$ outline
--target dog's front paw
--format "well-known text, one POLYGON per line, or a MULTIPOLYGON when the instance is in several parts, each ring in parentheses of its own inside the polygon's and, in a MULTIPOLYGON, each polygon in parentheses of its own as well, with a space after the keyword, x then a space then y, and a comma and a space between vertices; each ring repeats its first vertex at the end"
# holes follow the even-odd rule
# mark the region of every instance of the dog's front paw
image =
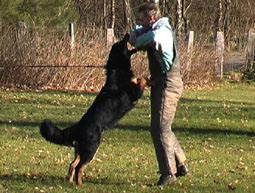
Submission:
POLYGON ((132 83, 137 84, 138 84, 138 80, 139 82, 138 78, 134 77, 131 79, 131 81, 132 83))
POLYGON ((154 86, 155 84, 156 83, 152 80, 146 77, 144 77, 140 79, 140 84, 142 88, 143 88, 147 86, 154 86))
POLYGON ((145 77, 142 77, 139 82, 140 82, 140 86, 143 90, 148 84, 149 86, 148 82, 149 84, 149 79, 145 77))

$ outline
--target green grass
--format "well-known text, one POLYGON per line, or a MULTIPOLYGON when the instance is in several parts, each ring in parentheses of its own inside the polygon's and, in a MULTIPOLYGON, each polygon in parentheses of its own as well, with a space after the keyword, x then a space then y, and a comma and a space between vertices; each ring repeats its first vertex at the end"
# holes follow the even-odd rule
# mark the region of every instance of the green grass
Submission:
POLYGON ((63 128, 77 122, 95 98, 95 94, 54 92, 24 92, 0 91, 0 192, 52 192, 56 193, 71 192, 116 192, 120 193, 125 192, 219 192, 254 192, 255 186, 255 84, 225 84, 210 90, 191 90, 185 91, 180 102, 173 127, 178 138, 185 150, 188 160, 191 176, 180 178, 174 186, 160 188, 155 186, 159 176, 154 150, 149 130, 150 119, 149 92, 146 92, 144 96, 130 113, 121 120, 117 127, 106 131, 98 153, 94 162, 87 167, 83 187, 78 187, 67 182, 66 176, 69 165, 73 158, 73 149, 48 143, 40 136, 38 126, 43 119, 50 118, 63 128))

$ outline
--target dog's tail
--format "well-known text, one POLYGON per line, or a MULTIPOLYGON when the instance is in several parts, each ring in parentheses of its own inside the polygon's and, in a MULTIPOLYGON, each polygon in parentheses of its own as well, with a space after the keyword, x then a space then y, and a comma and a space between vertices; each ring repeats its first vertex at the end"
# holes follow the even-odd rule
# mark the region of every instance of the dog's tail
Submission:
POLYGON ((46 140, 59 145, 72 146, 74 146, 74 138, 73 133, 75 133, 75 131, 71 132, 74 128, 75 127, 70 127, 63 130, 61 130, 53 124, 51 120, 44 120, 41 124, 40 128, 40 132, 41 134, 46 140))

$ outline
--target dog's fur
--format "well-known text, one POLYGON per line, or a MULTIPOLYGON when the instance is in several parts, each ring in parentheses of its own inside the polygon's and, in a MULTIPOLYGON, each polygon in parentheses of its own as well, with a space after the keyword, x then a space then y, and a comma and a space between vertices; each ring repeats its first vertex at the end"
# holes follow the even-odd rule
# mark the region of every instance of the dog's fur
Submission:
POLYGON ((75 174, 76 183, 82 186, 82 177, 85 166, 92 160, 96 153, 100 143, 102 131, 116 124, 118 120, 122 118, 127 112, 133 108, 137 100, 142 96, 144 88, 147 83, 146 78, 136 82, 132 81, 133 77, 133 73, 131 70, 131 62, 130 58, 132 54, 136 52, 136 50, 128 50, 127 43, 130 35, 126 34, 123 40, 119 41, 112 46, 106 66, 107 74, 106 82, 90 108, 87 111, 78 123, 68 128, 61 130, 57 127, 49 120, 44 120, 40 127, 40 132, 45 139, 56 144, 70 146, 74 147, 76 153, 74 161, 70 164, 69 173, 69 181, 72 182, 75 174))

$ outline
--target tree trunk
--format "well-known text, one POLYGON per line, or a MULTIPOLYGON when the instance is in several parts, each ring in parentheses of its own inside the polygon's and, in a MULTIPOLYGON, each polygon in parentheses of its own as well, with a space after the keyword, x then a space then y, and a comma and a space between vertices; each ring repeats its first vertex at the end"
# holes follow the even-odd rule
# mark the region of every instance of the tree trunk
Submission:
POLYGON ((97 5, 97 3, 98 5, 97 0, 94 0, 94 6, 93 4, 94 8, 94 11, 93 24, 94 25, 96 26, 97 25, 98 17, 97 5))
POLYGON ((166 0, 162 0, 161 3, 161 12, 163 16, 165 15, 166 11, 166 0))
POLYGON ((176 11, 176 34, 178 38, 181 34, 183 26, 183 22, 182 13, 183 10, 182 5, 182 0, 177 0, 176 11))
POLYGON ((216 31, 222 31, 223 33, 223 5, 222 0, 218 0, 218 14, 216 24, 216 31))
POLYGON ((111 16, 110 25, 111 23, 110 28, 114 29, 115 23, 115 0, 111 0, 111 16))
POLYGON ((84 20, 83 15, 82 6, 80 1, 79 0, 75 0, 75 4, 76 8, 77 9, 79 14, 78 25, 83 25, 84 21, 82 20, 84 20))
POLYGON ((106 0, 103 0, 103 12, 104 24, 104 28, 107 29, 108 28, 106 14, 107 16, 107 10, 106 12, 107 8, 106 0))
POLYGON ((182 0, 182 13, 183 27, 184 32, 186 36, 187 41, 189 37, 189 33, 188 20, 186 16, 186 13, 188 9, 188 7, 186 11, 186 0, 182 0))
POLYGON ((130 5, 130 0, 123 0, 124 17, 124 23, 125 29, 126 31, 130 31, 133 27, 134 23, 134 21, 130 5))
POLYGON ((225 5, 224 19, 223 22, 223 30, 224 32, 226 45, 229 45, 229 37, 231 29, 230 23, 230 19, 231 5, 232 4, 231 0, 226 0, 225 5))

